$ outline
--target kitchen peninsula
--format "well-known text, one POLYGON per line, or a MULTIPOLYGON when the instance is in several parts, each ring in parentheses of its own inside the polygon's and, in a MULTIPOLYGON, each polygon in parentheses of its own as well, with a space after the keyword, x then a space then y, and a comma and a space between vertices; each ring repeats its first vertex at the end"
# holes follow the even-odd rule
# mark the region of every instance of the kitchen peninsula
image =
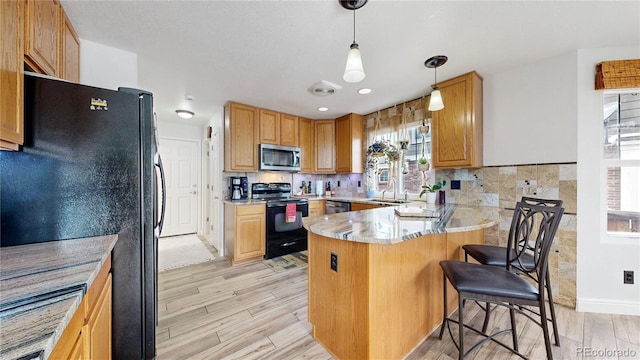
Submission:
MULTIPOLYGON (((404 357, 441 323, 443 309, 442 276, 438 261, 446 259, 464 259, 459 246, 469 243, 484 243, 484 229, 498 224, 500 211, 495 207, 467 206, 450 204, 440 205, 410 204, 399 206, 310 217, 302 221, 308 231, 309 279, 309 320, 313 326, 313 337, 338 359, 399 359, 404 357), (429 207, 435 217, 397 216, 396 209, 404 214, 416 211, 416 207, 429 207)), ((457 303, 457 299, 449 295, 448 311, 452 311, 457 303)))

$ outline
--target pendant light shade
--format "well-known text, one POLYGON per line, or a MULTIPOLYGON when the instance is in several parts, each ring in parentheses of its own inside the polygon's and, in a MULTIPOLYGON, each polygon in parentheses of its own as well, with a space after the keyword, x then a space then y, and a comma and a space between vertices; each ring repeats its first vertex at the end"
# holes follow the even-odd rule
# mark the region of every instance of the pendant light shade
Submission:
POLYGON ((437 85, 437 79, 436 72, 438 67, 444 64, 448 60, 447 56, 442 55, 438 55, 430 58, 426 60, 424 65, 428 68, 434 68, 434 84, 433 91, 431 92, 429 104, 428 109, 430 111, 436 111, 444 109, 444 103, 439 89, 437 85))
POLYGON ((444 105, 440 91, 437 87, 435 87, 430 96, 430 100, 428 108, 429 111, 436 111, 440 110, 444 108, 444 105))
POLYGON ((347 61, 343 78, 346 82, 353 83, 362 81, 365 77, 360 51, 358 47, 358 44, 354 42, 351 47, 348 53, 347 61))
POLYGON ((364 72, 361 55, 358 44, 356 43, 355 36, 356 30, 355 11, 366 4, 367 0, 339 0, 339 2, 345 9, 352 10, 354 19, 353 22, 353 42, 348 53, 347 61, 343 78, 346 82, 355 83, 362 81, 366 76, 364 72))

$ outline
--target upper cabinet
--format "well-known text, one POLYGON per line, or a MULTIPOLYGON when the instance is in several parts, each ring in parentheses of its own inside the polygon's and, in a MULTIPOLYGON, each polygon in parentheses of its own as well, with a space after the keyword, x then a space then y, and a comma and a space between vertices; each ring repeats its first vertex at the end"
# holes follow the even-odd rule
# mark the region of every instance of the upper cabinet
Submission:
POLYGON ((269 144, 280 145, 280 115, 278 112, 262 109, 260 109, 260 139, 259 143, 269 144))
POLYGON ((482 138, 483 134, 482 107, 482 78, 475 72, 471 72, 438 84, 446 108, 432 113, 432 163, 434 168, 475 168, 482 167, 483 161, 482 151, 483 143, 482 138))
POLYGON ((299 143, 301 151, 301 164, 300 173, 313 173, 315 170, 315 140, 314 121, 309 119, 299 118, 299 143))
POLYGON ((364 120, 362 115, 352 113, 339 118, 335 120, 336 156, 336 173, 362 173, 363 169, 363 136, 364 120))
POLYGON ((335 120, 314 120, 315 144, 315 173, 335 173, 335 120))
POLYGON ((258 161, 259 121, 259 111, 256 107, 230 102, 226 104, 224 113, 225 121, 225 135, 224 148, 225 152, 224 163, 224 170, 228 171, 251 172, 258 171, 259 165, 258 161))
POLYGON ((79 83, 80 79, 80 45, 78 37, 71 23, 60 6, 61 30, 61 34, 60 39, 61 43, 60 50, 60 77, 74 83, 79 83))
POLYGON ((58 2, 53 0, 27 0, 25 11, 25 26, 26 36, 25 41, 24 60, 32 69, 38 72, 53 76, 59 76, 60 23, 60 11, 58 2))
POLYGON ((78 37, 64 10, 57 0, 26 0, 24 11, 25 22, 24 27, 25 34, 24 47, 24 61, 33 71, 44 74, 59 77, 75 83, 79 82, 80 46, 78 37))
POLYGON ((0 52, 4 55, 0 56, 0 87, 3 91, 0 91, 0 148, 15 150, 23 143, 23 72, 24 26, 24 1, 0 1, 0 33, 0 52))
POLYGON ((287 146, 298 147, 299 145, 298 137, 299 131, 299 119, 297 116, 286 114, 280 114, 280 145, 287 146))
POLYGON ((283 114, 273 111, 264 109, 260 109, 260 143, 297 147, 299 143, 298 140, 298 118, 299 117, 287 114, 283 114))

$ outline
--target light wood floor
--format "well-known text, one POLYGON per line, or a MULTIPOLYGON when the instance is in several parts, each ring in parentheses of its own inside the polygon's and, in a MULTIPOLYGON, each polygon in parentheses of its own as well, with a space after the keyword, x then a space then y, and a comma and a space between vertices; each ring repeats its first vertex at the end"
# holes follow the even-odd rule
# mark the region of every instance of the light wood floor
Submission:
MULTIPOLYGON (((261 262, 231 267, 225 259, 217 257, 214 261, 171 270, 159 274, 159 322, 157 330, 157 359, 332 359, 331 355, 311 337, 311 326, 307 320, 307 267, 303 266, 276 273, 261 262)), ((554 359, 640 359, 640 317, 583 313, 556 305, 562 347, 553 346, 554 359), (628 353, 615 354, 616 349, 628 353), (582 349, 590 353, 583 357, 582 349)), ((439 341, 436 330, 410 354, 406 359, 457 359, 457 351, 448 335, 439 341)), ((520 316, 518 322, 520 350, 532 359, 545 359, 545 354, 541 328, 520 316)), ((487 343, 467 359, 520 359, 494 343, 487 343)), ((465 307, 467 322, 477 327, 481 326, 483 315, 475 305, 469 304, 465 307)), ((492 327, 509 327, 508 311, 498 310, 492 318, 492 327)), ((465 332, 467 346, 472 344, 473 334, 465 332)), ((504 338, 505 343, 512 344, 508 333, 504 338)))

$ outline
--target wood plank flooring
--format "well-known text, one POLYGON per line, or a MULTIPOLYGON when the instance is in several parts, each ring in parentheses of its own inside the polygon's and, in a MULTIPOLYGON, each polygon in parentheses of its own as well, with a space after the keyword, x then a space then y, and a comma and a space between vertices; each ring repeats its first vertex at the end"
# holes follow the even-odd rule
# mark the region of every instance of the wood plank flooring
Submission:
MULTIPOLYGON (((331 355, 311 337, 311 326, 307 320, 307 267, 303 266, 276 272, 261 262, 231 267, 225 259, 217 257, 214 261, 166 271, 159 274, 159 323, 157 329, 157 359, 332 359, 331 355)), ((561 347, 553 346, 554 359, 640 359, 640 317, 586 313, 582 313, 557 305, 561 347)), ((442 341, 438 339, 438 330, 428 336, 406 359, 457 359, 457 350, 447 333, 442 341)), ((522 317, 518 317, 519 350, 532 359, 546 359, 541 328, 522 317)), ((498 345, 490 342, 470 355, 467 359, 520 359, 498 345)), ((483 313, 472 303, 465 305, 466 322, 481 328, 483 313)), ((492 317, 491 327, 496 328, 509 327, 509 313, 499 308, 492 317)), ((466 343, 471 345, 474 335, 465 331, 466 343)), ((510 333, 504 336, 505 344, 511 344, 510 333)))

